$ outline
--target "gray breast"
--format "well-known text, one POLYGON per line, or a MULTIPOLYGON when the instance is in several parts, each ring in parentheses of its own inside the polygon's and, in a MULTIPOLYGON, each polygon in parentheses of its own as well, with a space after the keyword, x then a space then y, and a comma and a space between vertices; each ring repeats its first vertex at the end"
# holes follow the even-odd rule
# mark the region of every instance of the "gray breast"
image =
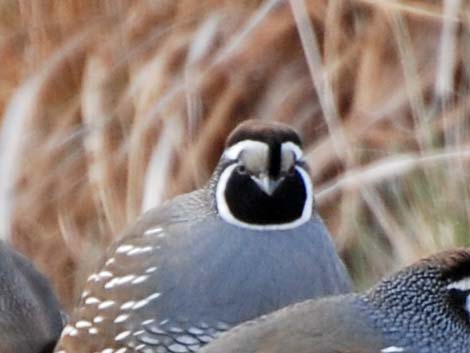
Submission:
POLYGON ((202 199, 193 193, 182 197, 178 202, 173 201, 162 209, 148 215, 117 244, 113 248, 101 270, 90 276, 81 304, 74 316, 78 318, 64 330, 62 342, 74 352, 87 352, 86 343, 98 349, 125 347, 144 352, 189 352, 194 351, 237 323, 254 318, 295 302, 310 298, 350 291, 349 277, 322 222, 317 218, 295 229, 279 231, 264 231, 243 229, 226 223, 207 207, 199 207, 202 211, 195 213, 193 207, 198 207, 202 199), (186 209, 177 209, 182 203, 186 209))
POLYGON ((160 269, 155 275, 156 283, 164 295, 155 303, 155 308, 160 317, 167 317, 179 312, 192 319, 211 318, 232 323, 244 321, 284 306, 304 299, 347 292, 350 288, 346 272, 322 223, 315 219, 295 229, 279 231, 267 231, 243 230, 219 220, 214 214, 196 225, 179 225, 175 227, 187 227, 184 231, 169 228, 169 237, 161 239, 161 246, 170 256, 164 258, 160 257, 161 264, 160 269))

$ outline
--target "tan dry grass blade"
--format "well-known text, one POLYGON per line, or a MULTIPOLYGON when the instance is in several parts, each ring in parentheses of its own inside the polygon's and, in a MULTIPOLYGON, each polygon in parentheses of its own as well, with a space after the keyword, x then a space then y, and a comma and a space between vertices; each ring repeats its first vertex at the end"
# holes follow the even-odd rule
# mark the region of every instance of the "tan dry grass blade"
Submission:
POLYGON ((250 18, 245 24, 226 44, 218 53, 214 60, 214 64, 218 64, 222 61, 229 58, 237 50, 243 49, 239 47, 250 38, 248 36, 256 29, 275 7, 281 4, 283 2, 280 0, 268 0, 263 2, 259 9, 256 10, 250 18))
MULTIPOLYGON (((415 126, 420 130, 426 131, 430 132, 428 125, 429 116, 425 109, 423 93, 424 86, 421 82, 421 78, 418 72, 417 61, 411 41, 410 35, 406 21, 401 14, 392 12, 390 15, 392 20, 392 26, 400 57, 401 64, 403 68, 405 81, 405 85, 415 126)), ((424 135, 424 140, 417 138, 420 149, 423 150, 430 147, 431 142, 429 136, 424 135)))
POLYGON ((21 85, 17 90, 5 111, 3 118, 0 137, 0 237, 9 239, 11 235, 11 226, 13 209, 15 206, 15 198, 14 194, 18 176, 20 175, 20 163, 22 154, 26 152, 22 148, 29 133, 30 122, 33 117, 44 92, 45 86, 60 65, 64 65, 64 63, 70 56, 77 55, 77 52, 83 51, 87 43, 88 35, 84 33, 71 41, 53 56, 46 66, 45 66, 36 74, 21 85))
POLYGON ((90 184, 94 187, 95 200, 97 208, 103 208, 106 221, 112 233, 117 235, 126 224, 124 210, 120 206, 119 198, 113 185, 113 172, 115 160, 115 156, 107 141, 106 130, 106 126, 114 116, 113 109, 106 94, 106 82, 111 74, 109 63, 104 61, 99 57, 89 56, 84 74, 83 84, 82 105, 82 115, 86 132, 84 140, 84 145, 88 155, 89 165, 87 169, 90 184))
POLYGON ((406 15, 410 15, 415 16, 421 18, 427 18, 441 22, 442 18, 441 2, 423 1, 408 1, 386 0, 357 0, 364 3, 369 4, 375 7, 380 8, 386 11, 400 12, 406 15))
POLYGON ((145 181, 145 187, 143 192, 142 213, 152 208, 160 205, 165 198, 167 191, 167 176, 171 174, 171 168, 175 153, 175 149, 182 144, 184 134, 182 125, 178 118, 172 119, 168 118, 164 124, 160 138, 155 146, 149 161, 145 181))
POLYGON ((316 35, 310 20, 306 5, 304 0, 289 0, 305 54, 312 81, 316 89, 324 117, 327 123, 330 135, 336 152, 340 159, 345 161, 346 165, 350 165, 352 161, 351 151, 342 127, 338 114, 334 97, 332 92, 328 75, 328 71, 324 69, 316 35))
POLYGON ((450 94, 451 94, 455 85, 454 79, 454 75, 456 64, 456 49, 458 21, 456 20, 461 6, 461 0, 444 0, 443 26, 439 54, 437 75, 435 83, 435 90, 436 96, 445 99, 450 94))
POLYGON ((410 172, 416 168, 428 168, 433 166, 437 163, 445 163, 454 160, 470 159, 470 146, 463 146, 453 150, 435 151, 421 155, 414 154, 398 155, 381 160, 375 161, 369 165, 354 169, 350 169, 343 175, 341 175, 334 181, 318 187, 316 197, 319 203, 326 202, 330 199, 338 197, 339 193, 358 190, 362 187, 369 187, 385 182, 390 179, 402 176, 410 172))

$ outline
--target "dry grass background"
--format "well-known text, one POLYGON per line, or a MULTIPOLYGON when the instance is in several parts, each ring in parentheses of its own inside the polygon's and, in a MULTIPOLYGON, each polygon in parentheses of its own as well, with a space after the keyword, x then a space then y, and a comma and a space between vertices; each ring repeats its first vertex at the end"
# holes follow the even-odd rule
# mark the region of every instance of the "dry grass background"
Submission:
POLYGON ((470 6, 466 1, 322 0, 224 0, 59 0, 51 1, 5 0, 0 2, 0 105, 2 128, 0 138, 0 225, 2 233, 51 277, 66 307, 71 308, 86 276, 108 244, 143 211, 169 197, 204 184, 220 154, 225 136, 237 123, 247 118, 271 119, 290 123, 302 132, 315 182, 318 205, 359 287, 369 284, 385 273, 436 250, 457 245, 470 246, 470 168, 470 100, 470 6))

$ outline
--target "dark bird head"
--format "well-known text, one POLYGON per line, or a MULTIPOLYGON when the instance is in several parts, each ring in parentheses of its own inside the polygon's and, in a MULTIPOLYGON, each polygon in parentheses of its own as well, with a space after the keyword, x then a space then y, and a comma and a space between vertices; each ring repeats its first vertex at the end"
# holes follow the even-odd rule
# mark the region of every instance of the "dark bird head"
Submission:
MULTIPOLYGON (((390 337, 406 346, 414 347, 418 353, 432 347, 436 353, 451 342, 456 347, 470 344, 470 249, 455 249, 445 251, 424 259, 408 267, 376 285, 366 295, 367 300, 375 309, 374 317, 378 325, 382 326, 386 336, 390 337)), ((448 348, 447 352, 462 351, 448 348)))
POLYGON ((313 207, 313 195, 311 179, 303 155, 301 140, 295 130, 285 124, 248 120, 237 127, 230 135, 227 140, 225 149, 216 172, 215 190, 218 213, 225 221, 243 227, 259 229, 286 229, 298 226, 310 219, 313 207))
POLYGON ((470 251, 466 250, 461 250, 457 252, 451 252, 448 258, 438 261, 442 267, 442 274, 443 282, 446 283, 445 288, 450 305, 455 311, 458 316, 460 316, 470 331, 470 251))

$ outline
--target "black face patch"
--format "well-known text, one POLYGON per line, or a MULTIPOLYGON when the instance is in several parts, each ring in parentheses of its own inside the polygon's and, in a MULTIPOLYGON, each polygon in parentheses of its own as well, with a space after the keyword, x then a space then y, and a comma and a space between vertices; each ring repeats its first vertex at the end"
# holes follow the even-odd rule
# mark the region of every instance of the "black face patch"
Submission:
POLYGON ((262 191, 249 175, 241 173, 236 168, 228 180, 225 191, 225 196, 226 202, 233 216, 242 222, 259 225, 269 225, 289 223, 299 219, 302 215, 307 195, 306 188, 302 177, 297 170, 287 176, 271 196, 262 191))
POLYGON ((469 310, 467 306, 467 299, 470 295, 470 290, 461 290, 453 288, 449 290, 450 301, 452 306, 457 309, 458 315, 470 326, 470 314, 469 310))

